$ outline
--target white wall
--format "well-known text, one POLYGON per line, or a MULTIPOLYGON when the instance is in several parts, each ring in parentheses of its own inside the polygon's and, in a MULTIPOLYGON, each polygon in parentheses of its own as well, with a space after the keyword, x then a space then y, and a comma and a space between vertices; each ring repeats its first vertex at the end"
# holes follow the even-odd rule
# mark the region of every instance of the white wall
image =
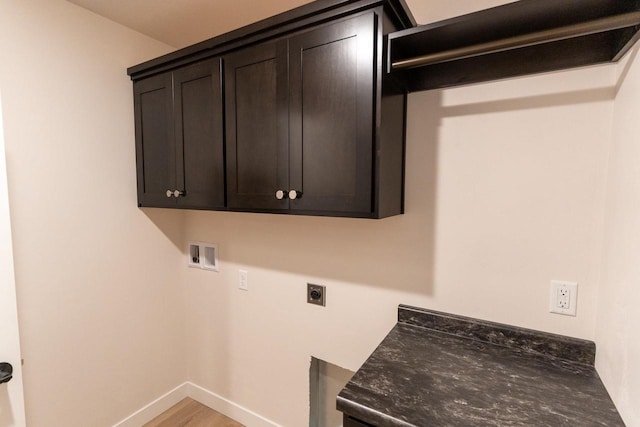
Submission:
POLYGON ((211 212, 187 212, 185 239, 218 242, 222 272, 214 273, 186 268, 186 253, 182 265, 187 294, 187 347, 190 380, 287 427, 305 425, 308 418, 308 374, 310 355, 355 371, 395 323, 397 305, 403 303, 584 338, 593 338, 600 255, 605 168, 612 121, 615 66, 591 68, 410 95, 408 112, 406 214, 382 220, 367 220, 211 212), (548 314, 549 281, 553 278, 580 282, 577 318, 548 314), (327 285, 327 306, 322 308, 305 303, 306 282, 327 285), (249 270, 249 292, 237 290, 239 268, 249 270))
POLYGON ((169 51, 169 47, 61 0, 4 0, 0 2, 0 87, 3 97, 5 136, 18 302, 22 344, 27 421, 30 426, 108 426, 184 381, 186 374, 183 356, 183 306, 178 264, 179 249, 173 242, 181 233, 179 217, 170 212, 140 211, 136 206, 132 87, 125 68, 169 51))
POLYGON ((475 0, 471 1, 467 0, 405 0, 415 18, 418 24, 425 24, 451 18, 502 5, 512 2, 516 0, 475 0))
POLYGON ((598 319, 596 331, 597 353, 597 369, 628 427, 640 426, 640 343, 638 332, 640 321, 640 216, 640 60, 637 46, 628 57, 618 65, 618 90, 614 106, 613 138, 608 171, 602 277, 598 297, 598 319))
POLYGON ((0 95, 0 344, 0 362, 5 362, 11 364, 13 368, 13 378, 7 383, 0 385, 0 427, 21 427, 25 425, 25 416, 19 335, 13 259, 13 254, 6 168, 2 111, 2 100, 0 95))

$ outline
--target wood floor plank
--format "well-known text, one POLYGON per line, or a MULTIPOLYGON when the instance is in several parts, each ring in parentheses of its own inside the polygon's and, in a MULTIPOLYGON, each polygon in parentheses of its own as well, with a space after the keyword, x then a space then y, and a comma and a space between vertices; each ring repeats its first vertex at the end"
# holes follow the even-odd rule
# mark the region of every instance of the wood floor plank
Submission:
POLYGON ((243 425, 209 408, 190 398, 186 398, 181 401, 166 411, 142 427, 244 427, 243 425))

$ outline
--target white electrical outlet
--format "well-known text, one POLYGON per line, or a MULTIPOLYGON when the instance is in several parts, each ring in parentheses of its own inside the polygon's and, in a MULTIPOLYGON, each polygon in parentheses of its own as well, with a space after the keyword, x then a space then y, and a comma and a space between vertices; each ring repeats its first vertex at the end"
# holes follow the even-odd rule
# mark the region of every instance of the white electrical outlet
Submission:
POLYGON ((248 291, 248 272, 245 270, 239 270, 239 289, 243 290, 248 291))
POLYGON ((565 315, 576 316, 577 296, 577 290, 578 284, 574 282, 571 282, 552 280, 550 290, 550 302, 549 311, 551 312, 565 315))

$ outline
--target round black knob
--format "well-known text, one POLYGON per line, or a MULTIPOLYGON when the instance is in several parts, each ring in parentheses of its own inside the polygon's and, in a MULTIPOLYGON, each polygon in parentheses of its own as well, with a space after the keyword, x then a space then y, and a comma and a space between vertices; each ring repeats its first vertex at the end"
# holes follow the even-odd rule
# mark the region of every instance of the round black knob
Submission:
POLYGON ((320 299, 322 295, 320 291, 315 289, 313 289, 312 291, 311 289, 310 295, 311 299, 315 300, 320 299))
POLYGON ((198 257, 194 257, 196 256, 192 257, 193 264, 194 263, 199 263, 199 261, 198 257))

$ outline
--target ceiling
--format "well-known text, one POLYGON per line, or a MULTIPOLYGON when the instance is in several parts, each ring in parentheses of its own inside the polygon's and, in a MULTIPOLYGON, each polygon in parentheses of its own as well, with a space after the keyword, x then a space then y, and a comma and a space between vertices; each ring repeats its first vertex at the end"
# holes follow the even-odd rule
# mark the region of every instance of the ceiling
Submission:
MULTIPOLYGON (((176 48, 181 48, 227 32, 266 18, 309 2, 308 0, 92 0, 68 0, 68 1, 176 48)), ((514 0, 405 0, 418 22, 422 24, 448 18, 510 2, 514 0)))

